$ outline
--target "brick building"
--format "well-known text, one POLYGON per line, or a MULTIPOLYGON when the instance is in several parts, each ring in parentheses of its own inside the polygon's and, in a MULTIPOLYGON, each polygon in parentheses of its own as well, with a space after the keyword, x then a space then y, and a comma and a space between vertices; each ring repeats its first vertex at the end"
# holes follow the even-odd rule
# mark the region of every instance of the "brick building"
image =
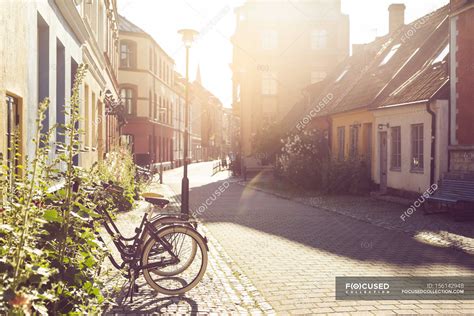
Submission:
POLYGON ((450 61, 450 75, 451 79, 450 84, 450 145, 449 149, 450 167, 450 171, 457 172, 467 172, 474 173, 474 131, 473 127, 474 117, 474 13, 474 1, 470 0, 451 0, 450 28, 450 48, 451 52, 450 61))

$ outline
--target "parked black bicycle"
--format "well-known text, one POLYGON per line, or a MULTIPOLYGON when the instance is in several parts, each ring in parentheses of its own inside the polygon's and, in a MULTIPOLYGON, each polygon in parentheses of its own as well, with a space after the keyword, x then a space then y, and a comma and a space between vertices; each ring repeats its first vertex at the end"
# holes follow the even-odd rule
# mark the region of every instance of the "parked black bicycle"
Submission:
MULTIPOLYGON (((135 282, 142 272, 148 285, 160 293, 168 295, 176 295, 185 293, 197 285, 202 278, 206 270, 208 258, 207 240, 196 229, 196 225, 186 216, 175 214, 161 214, 151 217, 154 208, 164 208, 170 202, 155 194, 146 194, 144 197, 146 201, 152 204, 151 212, 145 212, 140 224, 135 230, 135 236, 125 237, 119 230, 107 208, 99 206, 97 211, 102 217, 101 221, 107 232, 112 238, 113 242, 120 254, 122 261, 120 265, 112 255, 108 256, 115 268, 125 271, 124 276, 129 279, 128 295, 133 301, 133 294, 138 288, 135 282)), ((94 199, 106 202, 106 196, 119 188, 109 184, 103 184, 103 190, 94 190, 94 199)))

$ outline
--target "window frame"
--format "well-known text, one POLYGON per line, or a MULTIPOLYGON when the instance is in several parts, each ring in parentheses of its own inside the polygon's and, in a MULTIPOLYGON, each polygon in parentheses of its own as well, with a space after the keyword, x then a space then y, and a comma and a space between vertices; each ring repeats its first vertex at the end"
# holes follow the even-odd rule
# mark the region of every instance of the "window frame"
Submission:
POLYGON ((136 116, 137 114, 137 90, 136 86, 126 85, 124 85, 120 87, 120 96, 123 102, 125 108, 126 114, 127 115, 132 115, 136 116), (128 97, 127 96, 127 95, 123 96, 122 90, 123 91, 130 91, 132 96, 128 97), (128 106, 127 100, 130 100, 130 106, 128 106))
POLYGON ((311 31, 310 44, 312 50, 318 50, 327 49, 328 47, 328 31, 325 29, 315 29, 311 31))
POLYGON ((337 132, 338 152, 338 159, 339 161, 343 161, 345 158, 345 126, 340 126, 338 127, 337 128, 337 132))
POLYGON ((120 68, 125 69, 136 69, 137 65, 137 53, 136 55, 137 50, 137 46, 136 42, 129 40, 121 40, 120 43, 120 55, 119 62, 120 68), (123 48, 125 47, 127 48, 124 52, 123 48), (125 63, 123 62, 126 61, 125 63))
POLYGON ((278 94, 278 84, 275 73, 271 72, 264 72, 262 73, 261 82, 261 91, 262 95, 267 96, 274 96, 278 94))
POLYGON ((401 126, 392 126, 394 127, 390 127, 391 146, 390 165, 390 170, 395 171, 401 171, 402 165, 402 158, 401 154, 402 150, 401 145, 402 147, 401 132, 401 126))
POLYGON ((423 122, 418 124, 411 124, 411 133, 410 137, 411 141, 411 157, 410 162, 411 168, 411 172, 418 173, 424 173, 424 126, 423 122), (419 162, 415 166, 415 158, 419 162))
POLYGON ((358 152, 359 136, 360 125, 351 125, 350 128, 350 156, 351 158, 355 158, 358 156, 358 152))

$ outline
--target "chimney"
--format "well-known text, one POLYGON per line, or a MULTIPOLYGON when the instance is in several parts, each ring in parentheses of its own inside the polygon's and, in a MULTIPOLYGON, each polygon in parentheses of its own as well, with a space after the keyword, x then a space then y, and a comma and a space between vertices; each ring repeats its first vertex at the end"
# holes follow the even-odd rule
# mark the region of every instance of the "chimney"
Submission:
POLYGON ((404 21, 405 19, 404 15, 405 9, 405 5, 400 3, 395 3, 397 4, 391 4, 388 9, 389 11, 389 33, 391 33, 395 30, 404 25, 404 21))

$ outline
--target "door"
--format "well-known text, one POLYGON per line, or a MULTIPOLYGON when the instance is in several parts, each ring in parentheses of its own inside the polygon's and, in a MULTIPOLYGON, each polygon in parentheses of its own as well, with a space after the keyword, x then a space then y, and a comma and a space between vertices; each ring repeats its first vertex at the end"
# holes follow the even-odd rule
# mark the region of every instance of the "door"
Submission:
POLYGON ((379 133, 380 137, 380 156, 379 154, 380 160, 380 192, 382 193, 386 193, 387 189, 387 132, 381 132, 379 133))

